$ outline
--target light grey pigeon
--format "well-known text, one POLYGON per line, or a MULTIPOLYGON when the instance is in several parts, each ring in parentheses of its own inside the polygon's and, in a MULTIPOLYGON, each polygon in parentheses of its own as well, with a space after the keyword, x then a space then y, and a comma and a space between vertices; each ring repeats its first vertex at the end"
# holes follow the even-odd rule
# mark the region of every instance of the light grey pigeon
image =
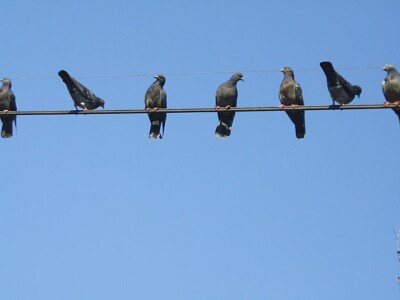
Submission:
POLYGON ((2 86, 0 89, 0 109, 2 112, 0 118, 3 124, 2 127, 1 136, 4 138, 9 138, 13 136, 13 121, 16 126, 16 115, 7 115, 7 111, 17 111, 15 96, 11 89, 12 84, 10 78, 2 78, 0 81, 2 82, 2 86))
MULTIPOLYGON (((286 66, 280 70, 284 75, 283 81, 280 86, 279 96, 281 104, 280 107, 291 106, 294 108, 300 105, 304 105, 303 97, 302 92, 301 86, 295 81, 294 77, 294 73, 291 68, 286 66)), ((294 110, 286 110, 287 114, 295 126, 296 135, 297 139, 304 138, 305 134, 305 110, 294 110)))
MULTIPOLYGON (((160 108, 167 108, 167 96, 165 91, 163 87, 166 81, 165 77, 162 75, 158 75, 154 77, 157 80, 147 89, 145 96, 145 108, 148 112, 152 109, 157 110, 160 108)), ((158 112, 149 112, 148 115, 151 124, 149 134, 149 138, 154 139, 160 138, 161 139, 163 138, 167 114, 158 112), (160 132, 162 125, 162 135, 160 132)))
POLYGON ((395 104, 396 108, 393 108, 393 110, 397 115, 399 119, 399 123, 400 121, 400 75, 394 66, 389 64, 386 64, 383 68, 383 70, 387 72, 387 74, 383 82, 382 83, 383 92, 386 100, 385 105, 388 106, 390 102, 395 104))
POLYGON ((334 68, 331 62, 326 61, 320 63, 320 65, 326 75, 328 88, 330 94, 333 101, 333 105, 335 105, 335 101, 341 104, 341 105, 350 103, 354 99, 357 94, 359 98, 362 91, 361 87, 357 85, 353 85, 341 76, 334 68))
POLYGON ((232 107, 236 107, 237 105, 238 92, 237 89, 237 81, 245 81, 242 73, 236 72, 238 73, 233 74, 229 80, 219 86, 216 93, 216 109, 218 112, 218 116, 219 122, 216 128, 215 133, 216 137, 227 138, 231 133, 231 128, 234 120, 235 112, 229 111, 219 111, 222 107, 228 110, 232 107))
POLYGON ((65 71, 61 70, 58 74, 66 85, 69 92, 74 102, 74 105, 77 110, 79 106, 85 110, 92 110, 97 108, 100 106, 104 108, 105 103, 104 100, 98 97, 91 91, 72 77, 65 71))

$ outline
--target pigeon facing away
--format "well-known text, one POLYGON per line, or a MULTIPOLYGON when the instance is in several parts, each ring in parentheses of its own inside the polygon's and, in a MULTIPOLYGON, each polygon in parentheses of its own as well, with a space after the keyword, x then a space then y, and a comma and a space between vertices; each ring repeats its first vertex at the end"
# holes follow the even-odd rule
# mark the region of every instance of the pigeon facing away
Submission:
POLYGON ((393 65, 388 64, 383 67, 383 70, 387 72, 387 74, 383 82, 382 83, 383 92, 386 100, 385 105, 388 106, 390 102, 395 104, 396 108, 393 108, 393 110, 397 115, 399 118, 399 122, 400 120, 400 75, 396 69, 393 65))
POLYGON ((10 79, 6 78, 0 79, 3 84, 0 90, 0 109, 3 113, 0 116, 0 120, 1 118, 3 124, 2 127, 1 136, 4 138, 9 138, 13 136, 13 121, 16 126, 16 115, 7 115, 6 113, 9 111, 17 111, 15 96, 11 89, 12 84, 10 79))
POLYGON ((105 103, 104 100, 98 97, 91 91, 72 77, 65 71, 61 70, 58 74, 62 79, 66 85, 71 96, 74 102, 74 105, 77 110, 79 106, 85 110, 92 110, 97 108, 100 106, 104 108, 105 103))
POLYGON ((330 94, 333 101, 333 105, 335 105, 335 101, 341 104, 348 104, 354 99, 356 95, 359 97, 362 91, 361 87, 357 85, 353 85, 343 78, 333 67, 332 62, 321 62, 320 65, 326 75, 328 88, 330 94))
MULTIPOLYGON (((160 108, 167 108, 167 96, 165 91, 163 87, 166 81, 165 77, 162 75, 158 75, 154 77, 157 80, 147 89, 145 96, 145 109, 149 112, 153 108, 156 112, 160 108)), ((148 112, 148 115, 151 125, 149 134, 149 138, 154 139, 160 138, 161 139, 163 138, 166 120, 167 114, 158 112, 152 113, 148 112), (162 125, 162 134, 159 133, 162 125)))
MULTIPOLYGON (((279 96, 281 104, 280 107, 291 106, 295 108, 300 105, 304 105, 301 86, 294 80, 294 74, 293 70, 289 67, 283 67, 280 71, 284 73, 284 77, 282 82, 280 86, 279 96)), ((297 139, 304 138, 305 134, 305 110, 286 110, 287 114, 295 126, 296 135, 297 139)))
POLYGON ((228 111, 231 107, 236 107, 237 105, 238 92, 237 89, 237 81, 244 81, 242 73, 234 73, 228 81, 220 85, 217 90, 216 95, 216 109, 218 112, 218 116, 219 122, 215 131, 215 134, 217 137, 226 138, 231 135, 231 128, 234 120, 235 112, 223 111, 219 111, 222 106, 228 111))

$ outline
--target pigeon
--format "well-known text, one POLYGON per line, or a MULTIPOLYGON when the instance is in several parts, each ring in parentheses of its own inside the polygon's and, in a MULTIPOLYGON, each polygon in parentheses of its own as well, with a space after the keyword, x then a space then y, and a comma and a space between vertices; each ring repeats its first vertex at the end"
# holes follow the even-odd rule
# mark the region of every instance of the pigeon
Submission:
MULTIPOLYGON (((293 70, 289 67, 283 67, 280 71, 284 73, 284 77, 282 82, 280 86, 279 96, 281 104, 280 107, 291 106, 295 108, 300 105, 304 105, 301 86, 294 80, 294 74, 293 70)), ((292 110, 286 110, 287 114, 295 126, 296 135, 297 139, 304 138, 305 134, 305 110, 292 110)))
POLYGON ((333 101, 333 105, 335 105, 335 101, 341 105, 350 103, 354 99, 357 94, 359 98, 362 91, 361 87, 357 85, 353 85, 341 76, 333 67, 331 62, 325 61, 327 62, 321 62, 320 65, 326 75, 328 88, 330 94, 333 101))
POLYGON ((13 136, 13 121, 16 127, 16 115, 7 115, 6 113, 9 111, 17 111, 15 96, 11 89, 12 84, 10 78, 2 78, 0 80, 3 84, 0 90, 0 110, 4 113, 0 115, 0 118, 3 124, 2 127, 1 136, 4 138, 9 138, 13 136))
POLYGON ((397 114, 400 123, 400 75, 394 66, 387 63, 382 69, 388 73, 382 83, 383 92, 386 100, 385 106, 389 106, 390 103, 393 103, 396 107, 392 110, 397 114))
POLYGON ((97 96, 91 91, 72 77, 66 72, 66 71, 62 70, 57 73, 62 79, 66 85, 71 96, 74 102, 74 105, 77 111, 79 106, 85 110, 92 110, 98 108, 100 105, 104 110, 105 101, 97 96))
POLYGON ((167 96, 165 91, 163 87, 166 81, 165 77, 162 75, 158 75, 154 77, 157 80, 147 89, 145 96, 145 109, 149 112, 148 116, 151 124, 149 134, 149 138, 152 139, 163 138, 167 114, 163 112, 164 113, 157 112, 150 113, 149 111, 153 108, 156 112, 159 108, 167 108, 167 96), (162 125, 162 134, 159 133, 162 125))
POLYGON ((231 133, 231 128, 234 120, 235 112, 221 111, 220 112, 220 108, 223 107, 228 110, 232 107, 236 107, 237 105, 238 92, 237 89, 237 81, 244 81, 243 74, 238 72, 238 73, 233 74, 231 78, 227 81, 219 86, 216 93, 216 109, 218 112, 218 116, 219 122, 216 128, 215 133, 216 136, 222 138, 227 138, 231 133))

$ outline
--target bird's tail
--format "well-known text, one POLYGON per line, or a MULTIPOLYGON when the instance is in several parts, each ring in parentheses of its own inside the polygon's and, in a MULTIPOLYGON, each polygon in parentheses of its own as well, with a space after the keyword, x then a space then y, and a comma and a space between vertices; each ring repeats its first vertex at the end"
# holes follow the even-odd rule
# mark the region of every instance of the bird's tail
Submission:
POLYGON ((393 108, 393 110, 396 114, 398 116, 399 122, 400 124, 400 108, 393 108))
POLYGON ((337 78, 336 73, 331 62, 325 61, 326 62, 321 62, 320 65, 325 74, 327 78, 327 80, 328 86, 332 85, 336 85, 337 78))
POLYGON ((296 124, 295 127, 296 132, 296 136, 298 139, 303 138, 304 138, 306 130, 305 129, 305 124, 303 123, 301 124, 296 124))
POLYGON ((4 118, 4 117, 2 118, 3 124, 1 133, 1 137, 5 138, 9 138, 13 136, 13 122, 12 118, 4 118))
POLYGON ((227 138, 231 133, 231 127, 230 127, 226 124, 224 122, 220 121, 217 126, 215 131, 215 135, 218 137, 223 138, 227 138))
POLYGON ((149 138, 152 139, 158 139, 158 138, 162 139, 162 135, 160 133, 160 121, 153 121, 151 124, 149 135, 149 138))

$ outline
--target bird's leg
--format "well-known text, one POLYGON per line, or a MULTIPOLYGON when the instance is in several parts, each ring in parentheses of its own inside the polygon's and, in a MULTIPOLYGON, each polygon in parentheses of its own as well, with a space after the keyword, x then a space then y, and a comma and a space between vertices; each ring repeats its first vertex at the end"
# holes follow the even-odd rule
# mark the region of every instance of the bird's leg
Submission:
POLYGON ((229 110, 231 107, 231 105, 228 105, 224 107, 226 108, 224 109, 229 110))
POLYGON ((4 112, 3 113, 5 114, 10 110, 6 109, 2 111, 4 112))
POLYGON ((390 106, 390 102, 386 101, 385 100, 384 105, 385 107, 389 107, 390 106))
POLYGON ((219 110, 220 108, 220 106, 216 105, 215 108, 215 110, 219 110))
POLYGON ((83 109, 84 111, 88 111, 88 110, 85 106, 83 109))
POLYGON ((156 111, 160 109, 158 107, 154 107, 155 112, 156 111))
POLYGON ((282 109, 286 106, 284 104, 280 104, 279 107, 280 108, 282 109))
POLYGON ((146 107, 145 110, 149 112, 151 109, 150 107, 146 107))

